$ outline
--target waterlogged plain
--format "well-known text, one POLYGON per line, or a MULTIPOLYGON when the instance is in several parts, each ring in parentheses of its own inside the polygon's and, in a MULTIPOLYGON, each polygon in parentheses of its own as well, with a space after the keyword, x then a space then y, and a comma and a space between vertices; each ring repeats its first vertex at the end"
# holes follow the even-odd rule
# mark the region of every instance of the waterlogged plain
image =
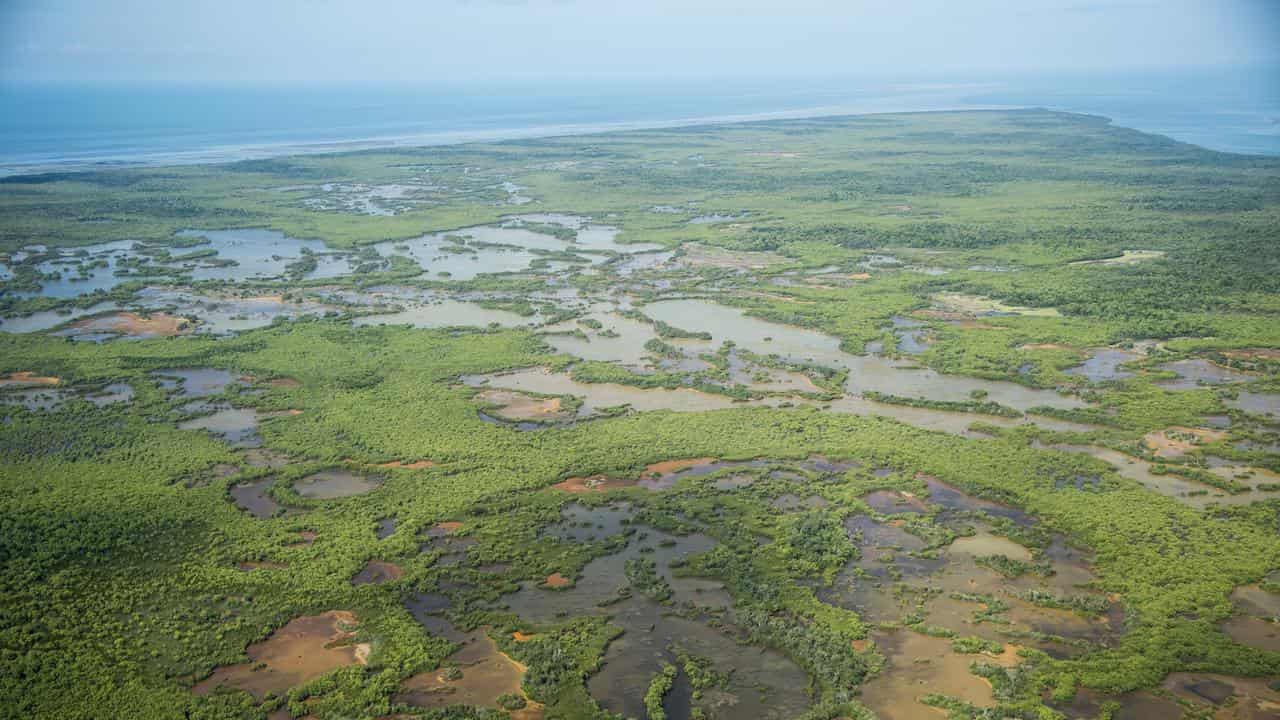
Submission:
POLYGON ((1214 153, 1113 127, 1098 118, 1031 111, 826 119, 276 160, 192 169, 118 170, 0 182, 0 408, 0 576, 12 609, 0 665, 0 701, 21 717, 240 718, 462 717, 567 718, 1267 717, 1276 713, 1280 484, 1278 376, 1275 161, 1214 153))

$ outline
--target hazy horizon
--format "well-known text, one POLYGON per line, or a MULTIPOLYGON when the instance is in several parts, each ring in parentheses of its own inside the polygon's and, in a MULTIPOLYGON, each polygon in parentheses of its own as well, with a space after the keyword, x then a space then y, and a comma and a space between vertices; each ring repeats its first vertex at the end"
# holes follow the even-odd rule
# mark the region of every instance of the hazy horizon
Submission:
POLYGON ((1207 4, 1186 0, 1117 3, 1037 0, 1010 7, 988 0, 958 4, 929 0, 902 1, 891 8, 872 2, 707 2, 591 3, 578 0, 455 0, 421 3, 393 0, 364 5, 346 0, 278 2, 262 7, 248 1, 176 3, 134 0, 110 3, 87 0, 13 0, 0 5, 0 84, 293 86, 304 85, 421 86, 536 81, 553 83, 603 79, 675 83, 752 78, 874 78, 889 82, 997 74, 1127 72, 1186 68, 1263 67, 1280 63, 1280 4, 1257 0, 1236 0, 1207 4))

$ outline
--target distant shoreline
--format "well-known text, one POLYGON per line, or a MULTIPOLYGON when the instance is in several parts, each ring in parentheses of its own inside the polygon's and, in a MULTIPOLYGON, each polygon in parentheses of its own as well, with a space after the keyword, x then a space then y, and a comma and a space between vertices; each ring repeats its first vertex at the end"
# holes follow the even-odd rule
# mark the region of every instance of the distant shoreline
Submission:
POLYGON ((186 151, 165 151, 136 153, 86 160, 73 159, 23 162, 0 162, 0 178, 52 174, 232 163, 253 160, 380 150, 391 150, 592 135, 621 132, 719 126, 774 121, 904 114, 1041 110, 1102 118, 1115 125, 1193 145, 1209 151, 1257 157, 1276 157, 1268 153, 1251 153, 1211 148, 1154 131, 1119 123, 1114 118, 1100 112, 1025 105, 964 104, 944 107, 905 107, 889 109, 859 110, 841 106, 830 106, 752 113, 701 116, 667 120, 625 121, 513 127, 487 130, 451 130, 426 133, 379 136, 341 140, 224 145, 186 151))
POLYGON ((388 150, 600 134, 604 133, 727 125, 755 122, 930 112, 1010 111, 1031 108, 1026 106, 980 105, 959 105, 933 108, 906 107, 891 109, 861 110, 840 106, 833 106, 751 113, 701 116, 664 120, 561 124, 504 128, 489 130, 451 130, 428 133, 392 135, 310 142, 225 145, 185 151, 165 151, 106 156, 91 160, 74 159, 22 162, 0 161, 0 177, 121 169, 130 169, 228 163, 284 157, 378 150, 388 150))

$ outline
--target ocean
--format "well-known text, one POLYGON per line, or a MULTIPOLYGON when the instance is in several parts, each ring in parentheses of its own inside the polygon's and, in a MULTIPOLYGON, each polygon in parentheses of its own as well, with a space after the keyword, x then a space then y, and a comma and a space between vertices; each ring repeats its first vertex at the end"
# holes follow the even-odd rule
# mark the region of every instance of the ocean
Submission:
POLYGON ((1242 70, 1170 71, 1105 75, 915 78, 888 81, 864 78, 695 82, 590 82, 471 86, 440 84, 428 87, 298 87, 286 88, 170 87, 94 88, 17 86, 0 87, 0 175, 124 166, 219 162, 349 149, 444 144, 742 120, 905 111, 1039 107, 1103 115, 1122 125, 1225 152, 1280 156, 1280 67, 1242 70))

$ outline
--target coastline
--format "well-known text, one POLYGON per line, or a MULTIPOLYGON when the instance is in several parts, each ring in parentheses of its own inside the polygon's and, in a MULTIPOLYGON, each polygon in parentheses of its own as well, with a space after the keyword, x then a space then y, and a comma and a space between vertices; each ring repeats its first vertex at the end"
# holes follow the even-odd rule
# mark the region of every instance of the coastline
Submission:
POLYGON ((53 173, 231 163, 285 157, 379 150, 389 150, 601 134, 606 133, 728 125, 777 120, 794 120, 930 112, 962 112, 1031 109, 1027 106, 957 104, 932 107, 910 105, 864 110, 847 106, 825 106, 754 113, 697 116, 666 120, 646 120, 518 126, 493 129, 463 129, 411 134, 378 135, 341 140, 223 145, 183 151, 163 151, 106 155, 89 159, 73 158, 24 161, 0 161, 0 178, 53 173))

